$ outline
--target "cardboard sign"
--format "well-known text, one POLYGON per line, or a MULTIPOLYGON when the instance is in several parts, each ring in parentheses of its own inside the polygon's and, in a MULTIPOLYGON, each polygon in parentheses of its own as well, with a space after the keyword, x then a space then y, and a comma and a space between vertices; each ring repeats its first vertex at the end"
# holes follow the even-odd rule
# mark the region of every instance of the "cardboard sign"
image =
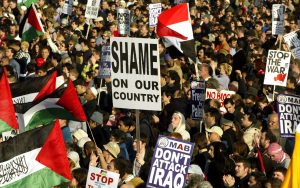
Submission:
POLYGON ((272 33, 273 35, 284 34, 284 20, 285 6, 281 4, 273 4, 272 7, 272 33))
POLYGON ((229 98, 234 94, 236 93, 234 91, 224 90, 219 90, 207 88, 206 91, 206 99, 216 99, 221 103, 221 107, 224 107, 224 100, 227 98, 229 98))
POLYGON ((85 17, 91 19, 96 19, 98 16, 99 7, 100 3, 100 0, 88 0, 85 13, 85 17))
POLYGON ((117 11, 118 30, 119 34, 124 35, 130 35, 130 11, 127 9, 122 9, 118 8, 117 11))
POLYGON ((285 42, 288 46, 290 50, 293 54, 296 59, 300 59, 300 30, 296 30, 298 31, 291 32, 283 36, 285 42))
POLYGON ((278 95, 277 100, 278 108, 279 124, 281 137, 294 137, 295 135, 295 131, 297 126, 300 122, 300 97, 291 95, 278 95))
POLYGON ((191 92, 192 110, 192 119, 194 120, 198 120, 203 118, 203 114, 205 98, 205 82, 203 81, 192 81, 191 84, 191 92))
POLYGON ((117 108, 123 108, 145 110, 150 110, 161 111, 161 98, 160 75, 160 67, 158 45, 158 40, 156 39, 133 38, 117 37, 113 37, 110 39, 111 53, 111 59, 112 63, 111 67, 112 87, 113 106, 117 108))
POLYGON ((186 142, 185 141, 168 138, 160 135, 155 148, 155 152, 152 158, 152 163, 151 168, 149 174, 147 185, 146 187, 151 188, 160 188, 164 187, 175 188, 180 188, 184 187, 185 181, 192 155, 194 146, 194 143, 186 142))
POLYGON ((277 50, 269 50, 268 55, 265 72, 264 84, 267 85, 274 85, 281 86, 285 87, 286 85, 288 74, 290 64, 291 54, 290 52, 281 51, 277 50))
POLYGON ((65 1, 62 12, 63 14, 72 15, 73 0, 65 0, 65 1))
POLYGON ((110 51, 111 49, 109 45, 105 45, 104 47, 103 45, 101 52, 101 56, 100 67, 98 77, 101 78, 110 78, 111 74, 110 70, 111 68, 110 51))
POLYGON ((90 166, 89 168, 86 185, 86 188, 100 188, 98 187, 105 188, 117 188, 120 174, 119 174, 102 169, 96 167, 90 166))
POLYGON ((149 4, 149 26, 151 27, 155 27, 157 24, 158 20, 158 16, 160 15, 162 8, 161 3, 156 3, 154 4, 149 4))

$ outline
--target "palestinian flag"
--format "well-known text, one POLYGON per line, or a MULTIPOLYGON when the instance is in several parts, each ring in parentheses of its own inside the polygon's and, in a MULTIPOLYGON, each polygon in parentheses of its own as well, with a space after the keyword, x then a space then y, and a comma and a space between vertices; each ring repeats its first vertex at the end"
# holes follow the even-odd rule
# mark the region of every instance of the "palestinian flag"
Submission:
POLYGON ((38 16, 37 11, 33 3, 28 9, 26 14, 20 24, 19 35, 22 40, 29 41, 30 41, 34 39, 39 36, 44 34, 44 31, 42 23, 39 17, 38 16))
POLYGON ((57 72, 54 72, 50 75, 39 77, 33 78, 29 80, 24 80, 26 81, 11 84, 10 86, 12 94, 13 102, 15 104, 22 103, 26 103, 34 101, 39 101, 43 99, 47 96, 54 92, 57 88, 61 86, 64 82, 63 76, 57 77, 57 72))
POLYGON ((18 135, 0 144, 0 172, 1 176, 0 181, 0 187, 13 187, 11 188, 22 187, 26 188, 30 187, 34 188, 45 187, 52 187, 71 180, 71 174, 67 157, 67 153, 62 134, 58 121, 53 125, 49 125, 38 128, 18 135))
POLYGON ((55 90, 52 94, 48 96, 43 100, 35 102, 35 101, 29 103, 19 104, 15 104, 15 107, 21 132, 25 130, 25 131, 30 130, 37 127, 37 126, 42 125, 48 124, 57 118, 62 119, 72 120, 79 121, 86 121, 87 119, 79 99, 71 80, 66 88, 64 83, 60 88, 55 90))
POLYGON ((1 90, 0 95, 0 133, 14 129, 19 129, 15 113, 15 111, 11 98, 12 98, 10 89, 5 69, 1 69, 0 76, 0 86, 1 90))
POLYGON ((158 36, 162 38, 163 43, 168 50, 171 56, 175 58, 176 57, 185 55, 195 61, 194 39, 192 26, 190 20, 190 16, 188 3, 183 3, 175 6, 161 13, 158 18, 157 31, 158 36))

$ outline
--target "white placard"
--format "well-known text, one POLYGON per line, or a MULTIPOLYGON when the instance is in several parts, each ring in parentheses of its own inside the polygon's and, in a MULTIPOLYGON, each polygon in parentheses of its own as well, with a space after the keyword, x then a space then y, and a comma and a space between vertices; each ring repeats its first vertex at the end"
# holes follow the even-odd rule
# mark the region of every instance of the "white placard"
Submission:
POLYGON ((86 188, 99 188, 97 187, 106 188, 117 188, 118 186, 118 182, 120 174, 119 174, 96 167, 90 166, 89 168, 86 185, 86 188))
POLYGON ((85 13, 85 17, 91 19, 96 19, 98 16, 99 7, 100 3, 100 0, 88 0, 85 13))
POLYGON ((291 54, 290 52, 281 51, 277 50, 269 50, 267 60, 265 72, 264 84, 267 85, 274 85, 281 86, 285 87, 286 85, 288 74, 290 64, 291 54))
POLYGON ((131 38, 113 37, 110 39, 111 53, 111 59, 112 63, 111 67, 112 87, 113 106, 117 108, 121 108, 145 110, 150 110, 161 111, 161 97, 160 74, 160 67, 158 45, 158 39, 131 38))
POLYGON ((272 35, 284 34, 284 20, 285 6, 281 4, 273 4, 272 7, 272 35))
POLYGON ((296 59, 300 59, 300 30, 296 30, 298 31, 291 32, 283 36, 284 38, 285 43, 288 45, 290 50, 293 54, 296 59))
POLYGON ((161 3, 157 3, 153 4, 149 4, 149 26, 154 27, 157 25, 158 20, 158 16, 160 15, 162 8, 161 3))
POLYGON ((119 34, 124 35, 130 35, 130 11, 128 9, 124 9, 118 8, 117 11, 118 30, 119 34))
POLYGON ((6 141, 11 138, 16 136, 17 135, 17 131, 15 130, 9 130, 11 131, 2 132, 2 137, 3 141, 6 141))
POLYGON ((72 15, 73 0, 65 0, 65 1, 62 12, 63 14, 72 15))

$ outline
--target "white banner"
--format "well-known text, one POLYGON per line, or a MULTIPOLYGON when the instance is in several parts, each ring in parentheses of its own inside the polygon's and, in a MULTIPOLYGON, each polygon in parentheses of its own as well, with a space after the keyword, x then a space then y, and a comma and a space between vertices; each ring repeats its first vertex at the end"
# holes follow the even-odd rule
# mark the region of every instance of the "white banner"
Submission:
POLYGON ((206 91, 206 99, 217 99, 221 104, 221 109, 220 107, 221 112, 225 113, 226 111, 225 107, 224 106, 224 100, 227 98, 229 98, 234 94, 236 93, 234 91, 224 90, 219 90, 207 88, 206 91))
POLYGON ((291 32, 283 36, 284 38, 285 43, 288 45, 290 50, 293 54, 296 59, 300 59, 300 30, 296 30, 298 31, 291 32))
POLYGON ((85 17, 91 19, 96 19, 98 16, 99 7, 100 3, 100 0, 88 0, 85 13, 85 17))
POLYGON ((160 67, 158 45, 158 39, 131 38, 113 37, 110 39, 111 53, 111 59, 112 63, 111 67, 112 87, 113 106, 117 108, 121 108, 145 110, 150 110, 161 111, 161 97, 160 74, 160 67))
POLYGON ((73 0, 65 0, 65 1, 62 12, 63 14, 72 15, 73 0))
POLYGON ((118 30, 119 34, 124 35, 130 35, 130 11, 127 9, 122 9, 118 8, 117 11, 118 30))
POLYGON ((264 83, 266 85, 274 85, 286 87, 286 85, 288 74, 290 64, 291 54, 290 52, 281 51, 277 50, 269 50, 268 53, 267 61, 266 65, 264 83))
POLYGON ((284 34, 284 20, 285 6, 281 4, 273 4, 272 7, 272 35, 284 34))
POLYGON ((157 24, 158 20, 158 16, 160 15, 162 8, 161 3, 156 3, 154 4, 149 4, 149 26, 151 27, 155 27, 157 24))
POLYGON ((118 186, 118 182, 120 174, 119 174, 96 167, 90 166, 89 169, 86 184, 86 188, 117 188, 118 186))

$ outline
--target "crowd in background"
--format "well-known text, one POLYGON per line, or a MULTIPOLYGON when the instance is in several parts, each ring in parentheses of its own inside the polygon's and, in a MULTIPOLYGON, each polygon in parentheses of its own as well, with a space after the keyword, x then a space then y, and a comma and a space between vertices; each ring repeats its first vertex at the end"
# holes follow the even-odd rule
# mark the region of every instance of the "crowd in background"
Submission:
POLYGON ((72 15, 62 14, 64 0, 37 0, 37 10, 45 29, 45 34, 31 41, 21 41, 19 34, 19 25, 26 12, 26 6, 17 6, 16 0, 1 0, 0 17, 0 64, 6 66, 9 82, 13 83, 49 74, 55 71, 65 79, 73 81, 89 123, 59 120, 67 146, 69 162, 74 179, 69 183, 57 187, 85 187, 89 165, 100 167, 120 174, 119 186, 123 188, 128 187, 145 187, 147 180, 154 148, 159 134, 196 143, 188 173, 186 186, 191 188, 206 187, 220 188, 224 187, 279 188, 283 181, 290 162, 294 144, 294 138, 281 138, 279 130, 279 124, 276 103, 269 95, 282 93, 296 95, 300 94, 300 62, 292 57, 286 87, 276 87, 263 85, 268 49, 278 49, 289 51, 281 36, 272 36, 272 4, 281 3, 287 5, 284 16, 285 33, 298 30, 298 21, 300 17, 299 1, 253 0, 197 0, 189 2, 190 17, 194 34, 196 62, 183 55, 175 57, 171 55, 160 38, 159 43, 162 101, 162 112, 142 111, 139 116, 141 133, 139 154, 137 150, 135 112, 131 110, 113 108, 112 101, 111 80, 108 78, 101 80, 98 76, 102 45, 109 45, 109 37, 124 37, 157 38, 155 27, 149 27, 149 12, 147 4, 162 2, 163 11, 170 8, 177 2, 165 0, 141 1, 130 0, 112 1, 102 0, 97 19, 86 19, 84 15, 87 0, 74 1, 72 15), (207 88, 236 91, 236 93, 224 101, 225 112, 220 111, 221 103, 217 100, 208 98, 205 102, 203 119, 199 122, 191 119, 191 103, 190 82, 192 80, 204 80, 207 88), (117 8, 128 8, 131 13, 130 36, 123 36, 118 33, 117 8), (262 156, 261 161, 258 156, 259 152, 262 156))

